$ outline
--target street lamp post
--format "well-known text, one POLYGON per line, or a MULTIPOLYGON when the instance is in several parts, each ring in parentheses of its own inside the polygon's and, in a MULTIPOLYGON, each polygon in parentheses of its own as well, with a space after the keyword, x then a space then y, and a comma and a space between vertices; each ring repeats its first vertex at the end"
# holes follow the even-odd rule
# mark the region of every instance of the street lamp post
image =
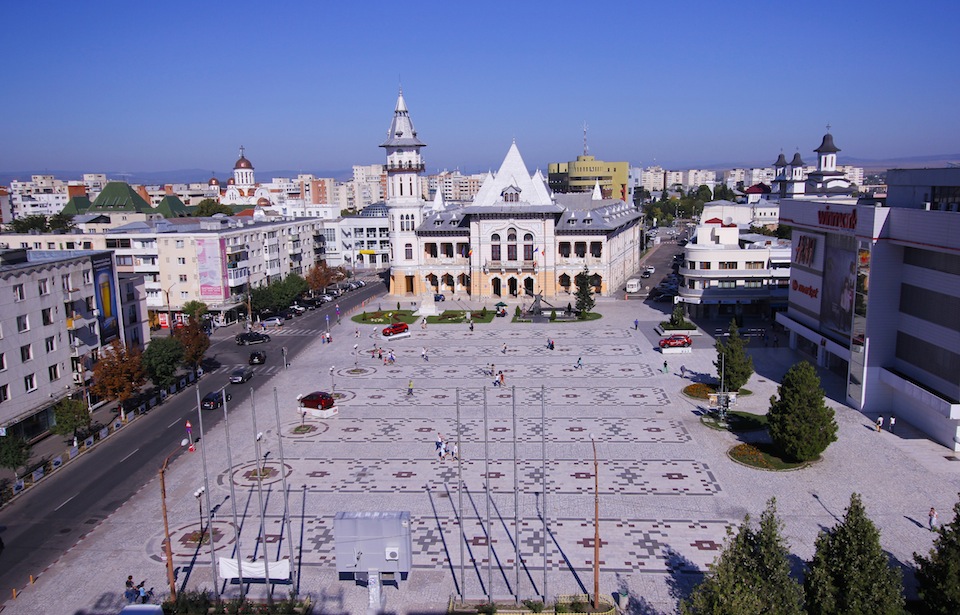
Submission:
POLYGON ((331 395, 335 396, 334 366, 329 367, 329 372, 331 379, 331 395))
POLYGON ((178 447, 165 458, 159 472, 161 492, 162 515, 164 527, 166 565, 171 597, 172 601, 176 599, 176 588, 172 558, 172 554, 171 541, 169 529, 166 502, 165 479, 165 472, 171 457, 190 442, 185 437, 178 447))
POLYGON ((204 529, 203 520, 203 510, 202 497, 205 491, 205 487, 201 487, 194 492, 194 496, 198 503, 199 508, 200 530, 200 536, 198 541, 201 545, 205 533, 204 529))
POLYGON ((595 484, 595 512, 594 527, 595 531, 594 540, 593 568, 594 582, 593 605, 594 610, 599 610, 599 569, 600 547, 599 518, 598 462, 597 460, 595 436, 591 432, 590 437, 593 451, 595 484))
POLYGON ((353 351, 355 362, 355 369, 357 369, 358 365, 358 344, 354 344, 353 347, 353 351))
POLYGON ((172 317, 172 306, 170 300, 170 291, 180 282, 174 282, 164 291, 167 305, 168 324, 170 337, 174 335, 174 327, 172 317))

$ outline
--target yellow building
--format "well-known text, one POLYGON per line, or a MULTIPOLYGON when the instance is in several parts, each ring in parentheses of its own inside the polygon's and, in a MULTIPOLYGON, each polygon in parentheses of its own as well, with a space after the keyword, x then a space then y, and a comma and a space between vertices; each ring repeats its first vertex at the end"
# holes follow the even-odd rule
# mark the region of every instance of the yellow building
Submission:
POLYGON ((553 193, 574 193, 591 192, 598 182, 604 198, 609 198, 632 202, 632 197, 629 186, 629 162, 607 162, 601 161, 590 155, 579 155, 576 160, 564 163, 549 163, 548 168, 548 184, 553 193))

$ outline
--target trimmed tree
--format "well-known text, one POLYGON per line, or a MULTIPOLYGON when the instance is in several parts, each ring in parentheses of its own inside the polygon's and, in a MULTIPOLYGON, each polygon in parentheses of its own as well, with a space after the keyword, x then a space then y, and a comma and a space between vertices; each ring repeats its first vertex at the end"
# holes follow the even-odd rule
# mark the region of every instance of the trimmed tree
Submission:
POLYGON ((853 493, 842 521, 832 529, 820 533, 816 541, 816 550, 805 579, 806 610, 810 615, 857 614, 898 615, 903 613, 904 603, 901 570, 892 567, 880 544, 879 531, 867 516, 859 494, 853 493))
POLYGON ((790 565, 786 543, 781 534, 781 523, 776 516, 776 503, 773 497, 762 512, 758 529, 751 528, 749 514, 745 517, 744 522, 736 534, 730 528, 724 549, 713 564, 704 580, 694 588, 689 598, 680 602, 681 612, 685 615, 729 615, 752 614, 797 615, 803 614, 801 585, 790 576, 790 565))
POLYGON ((579 313, 578 318, 585 319, 587 315, 595 306, 595 302, 593 288, 591 284, 591 276, 585 264, 583 271, 575 277, 575 281, 577 289, 575 294, 576 308, 579 313))
POLYGON ((916 576, 922 612, 934 615, 951 615, 960 612, 960 499, 953 507, 954 517, 950 522, 939 527, 932 547, 927 558, 914 552, 914 559, 917 565, 916 576))
POLYGON ((717 354, 717 358, 714 364, 717 370, 718 375, 727 391, 737 391, 746 384, 750 377, 754 373, 752 357, 746 351, 747 340, 740 336, 738 327, 735 320, 732 320, 728 329, 729 334, 726 338, 720 337, 716 338, 715 347, 717 354))
POLYGON ((125 402, 138 394, 145 381, 145 377, 142 364, 142 355, 138 350, 125 347, 119 340, 114 340, 93 366, 93 382, 90 388, 91 392, 104 399, 119 402, 121 409, 125 408, 125 402))
POLYGON ((228 206, 219 203, 216 199, 211 198, 207 198, 200 201, 192 213, 192 217, 209 217, 218 213, 222 213, 228 216, 234 215, 233 210, 228 206))
POLYGON ((88 428, 93 420, 89 410, 84 402, 70 398, 66 398, 59 401, 54 407, 54 412, 55 424, 51 429, 52 432, 59 435, 68 436, 76 438, 79 430, 88 428))
POLYGON ((820 386, 820 381, 812 365, 804 361, 791 366, 778 389, 779 398, 771 395, 768 422, 770 435, 773 442, 787 458, 797 461, 809 461, 817 458, 837 437, 837 425, 834 419, 834 410, 824 403, 824 392, 820 386))
POLYGON ((197 370, 211 344, 210 339, 203 331, 196 319, 191 316, 186 326, 175 331, 174 336, 181 343, 183 354, 183 361, 196 373, 197 370))
POLYGON ((184 361, 184 347, 179 337, 167 337, 154 339, 143 354, 143 366, 146 373, 155 386, 162 388, 169 387, 176 382, 178 369, 184 361))
POLYGON ((190 300, 183 304, 181 311, 188 315, 188 319, 194 320, 198 322, 202 316, 208 312, 208 306, 205 302, 194 300, 190 300))
POLYGON ((18 469, 26 465, 29 460, 31 453, 31 448, 27 440, 20 436, 9 435, 0 437, 0 467, 6 468, 14 472, 15 479, 19 479, 18 469))

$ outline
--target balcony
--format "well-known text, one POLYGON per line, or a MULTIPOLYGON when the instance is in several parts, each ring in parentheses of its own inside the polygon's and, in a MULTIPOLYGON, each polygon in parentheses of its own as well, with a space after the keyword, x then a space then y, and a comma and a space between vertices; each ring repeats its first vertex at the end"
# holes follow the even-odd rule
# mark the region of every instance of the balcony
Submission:
POLYGON ((602 257, 596 256, 564 256, 560 255, 557 259, 556 263, 558 267, 565 266, 576 266, 581 268, 585 265, 590 266, 603 266, 604 264, 602 257))
POLYGON ((419 163, 403 162, 388 162, 384 167, 387 172, 398 172, 402 171, 419 172, 423 172, 425 167, 424 161, 419 163))
POLYGON ((236 269, 240 269, 249 267, 249 260, 245 259, 229 262, 227 264, 227 269, 229 270, 236 269))
POLYGON ((247 252, 247 246, 244 244, 239 244, 235 245, 230 245, 226 246, 225 251, 227 255, 231 255, 245 253, 247 252))
MULTIPOLYGON (((499 271, 506 273, 520 271, 535 271, 536 261, 532 260, 501 260, 497 261, 493 260, 489 260, 484 263, 483 267, 484 271, 495 273, 499 271)), ((469 257, 453 257, 456 262, 469 263, 469 257)))

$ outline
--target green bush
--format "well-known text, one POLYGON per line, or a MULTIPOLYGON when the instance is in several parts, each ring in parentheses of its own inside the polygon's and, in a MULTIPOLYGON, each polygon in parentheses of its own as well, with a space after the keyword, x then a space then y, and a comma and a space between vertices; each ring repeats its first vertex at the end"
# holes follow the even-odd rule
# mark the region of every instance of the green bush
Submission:
POLYGON ((557 317, 556 315, 556 311, 555 310, 551 310, 550 319, 550 321, 555 321, 557 317))
POLYGON ((534 613, 541 613, 544 608, 544 603, 540 601, 536 600, 527 599, 522 602, 523 605, 534 613))
POLYGON ((491 602, 491 603, 480 604, 477 608, 477 612, 483 614, 494 614, 498 611, 495 603, 491 602))
POLYGON ((520 317, 522 313, 521 310, 522 309, 518 306, 516 306, 515 311, 515 317, 520 317))
POLYGON ((486 318, 487 314, 487 309, 485 305, 480 312, 482 317, 485 318, 486 318))

